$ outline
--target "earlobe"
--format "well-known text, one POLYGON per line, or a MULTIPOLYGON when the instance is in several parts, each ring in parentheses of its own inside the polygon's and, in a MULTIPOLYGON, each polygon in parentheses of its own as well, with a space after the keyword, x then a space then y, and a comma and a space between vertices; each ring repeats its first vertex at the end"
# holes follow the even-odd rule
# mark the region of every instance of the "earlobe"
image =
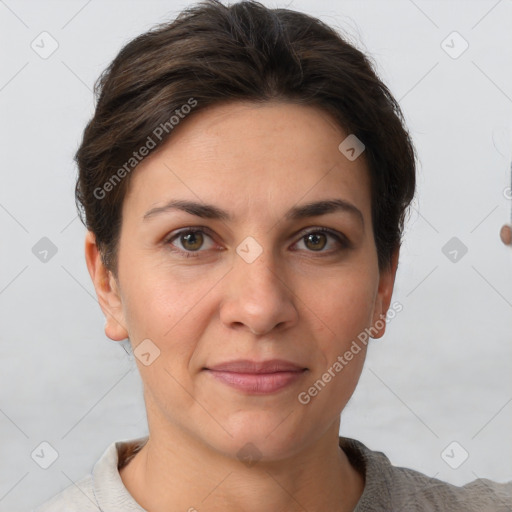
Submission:
POLYGON ((389 269, 382 271, 380 275, 378 291, 375 304, 371 330, 372 335, 371 337, 375 339, 381 338, 384 334, 386 329, 386 317, 391 301, 398 264, 399 254, 399 247, 393 253, 389 269))
POLYGON ((88 270, 94 285, 99 304, 105 316, 105 334, 111 339, 115 341, 122 341, 128 337, 122 306, 122 302, 116 281, 111 271, 106 268, 103 263, 100 252, 97 246, 94 234, 88 230, 85 240, 85 257, 88 270))

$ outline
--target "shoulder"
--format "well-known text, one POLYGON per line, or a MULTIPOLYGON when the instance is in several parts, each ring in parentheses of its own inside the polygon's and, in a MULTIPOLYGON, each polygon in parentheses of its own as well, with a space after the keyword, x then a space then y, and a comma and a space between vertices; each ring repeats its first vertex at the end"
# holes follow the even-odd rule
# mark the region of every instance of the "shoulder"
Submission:
POLYGON ((100 510, 96 504, 94 496, 92 475, 88 475, 75 483, 70 485, 52 498, 33 510, 32 512, 97 512, 100 510))
POLYGON ((393 466, 387 457, 381 452, 371 450, 355 439, 340 438, 340 445, 356 468, 365 474, 365 488, 355 512, 407 510, 409 512, 434 510, 476 512, 510 512, 512 508, 512 482, 500 483, 485 479, 478 479, 459 487, 408 468, 393 466))
POLYGON ((411 510, 439 510, 454 511, 463 510, 467 512, 479 512, 483 511, 492 512, 510 512, 512 508, 512 482, 500 483, 481 478, 472 481, 462 486, 457 486, 423 474, 411 469, 392 466, 391 479, 395 502, 401 506, 406 506, 411 510))
POLYGON ((112 442, 95 464, 91 473, 80 480, 70 485, 31 512, 99 512, 105 510, 115 510, 119 512, 123 510, 138 511, 143 511, 126 489, 119 474, 119 468, 128 462, 147 441, 147 437, 132 440, 112 442))

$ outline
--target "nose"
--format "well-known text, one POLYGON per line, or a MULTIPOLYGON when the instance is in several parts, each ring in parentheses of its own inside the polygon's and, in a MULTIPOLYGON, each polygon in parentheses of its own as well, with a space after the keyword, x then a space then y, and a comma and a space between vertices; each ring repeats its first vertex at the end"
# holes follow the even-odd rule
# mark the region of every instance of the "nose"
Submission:
POLYGON ((220 314, 221 321, 229 328, 241 329, 245 328, 257 335, 265 335, 273 330, 289 328, 298 321, 298 314, 295 303, 297 299, 294 295, 290 284, 286 282, 285 273, 277 267, 270 253, 264 251, 254 262, 248 263, 236 255, 233 267, 226 277, 225 297, 221 305, 220 314))

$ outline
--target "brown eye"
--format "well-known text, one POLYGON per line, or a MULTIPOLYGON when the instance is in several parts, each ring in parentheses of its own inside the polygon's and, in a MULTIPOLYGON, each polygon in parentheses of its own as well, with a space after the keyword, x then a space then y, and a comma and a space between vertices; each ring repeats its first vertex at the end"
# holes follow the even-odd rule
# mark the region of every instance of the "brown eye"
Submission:
POLYGON ((171 235, 165 242, 173 252, 185 257, 196 257, 201 255, 201 253, 214 248, 214 243, 211 235, 207 234, 205 229, 192 228, 194 229, 185 229, 171 235))
POLYGON ((197 231, 198 232, 191 232, 185 233, 180 236, 180 240, 184 249, 194 251, 200 249, 204 241, 204 238, 201 232, 197 231))
POLYGON ((314 251, 322 250, 325 246, 327 242, 325 233, 311 233, 304 236, 305 244, 308 248, 314 251))
POLYGON ((216 248, 212 236, 208 234, 209 228, 195 227, 193 228, 183 229, 180 231, 172 233, 164 242, 174 254, 187 258, 205 256, 204 252, 210 251, 210 256, 212 250, 220 250, 216 248))
POLYGON ((303 233, 299 240, 294 245, 298 248, 310 253, 314 252, 319 254, 317 256, 326 255, 332 255, 351 248, 351 243, 343 234, 330 229, 320 227, 318 228, 312 229, 308 232, 303 233))

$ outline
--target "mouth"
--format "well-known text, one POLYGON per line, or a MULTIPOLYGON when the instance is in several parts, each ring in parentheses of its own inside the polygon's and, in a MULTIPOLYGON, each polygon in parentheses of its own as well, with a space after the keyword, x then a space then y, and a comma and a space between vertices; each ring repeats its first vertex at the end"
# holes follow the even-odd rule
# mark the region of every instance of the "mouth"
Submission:
POLYGON ((289 361, 275 359, 261 362, 246 360, 240 360, 223 363, 203 369, 217 380, 224 384, 243 392, 251 394, 265 394, 274 393, 290 386, 300 380, 309 369, 289 361))

